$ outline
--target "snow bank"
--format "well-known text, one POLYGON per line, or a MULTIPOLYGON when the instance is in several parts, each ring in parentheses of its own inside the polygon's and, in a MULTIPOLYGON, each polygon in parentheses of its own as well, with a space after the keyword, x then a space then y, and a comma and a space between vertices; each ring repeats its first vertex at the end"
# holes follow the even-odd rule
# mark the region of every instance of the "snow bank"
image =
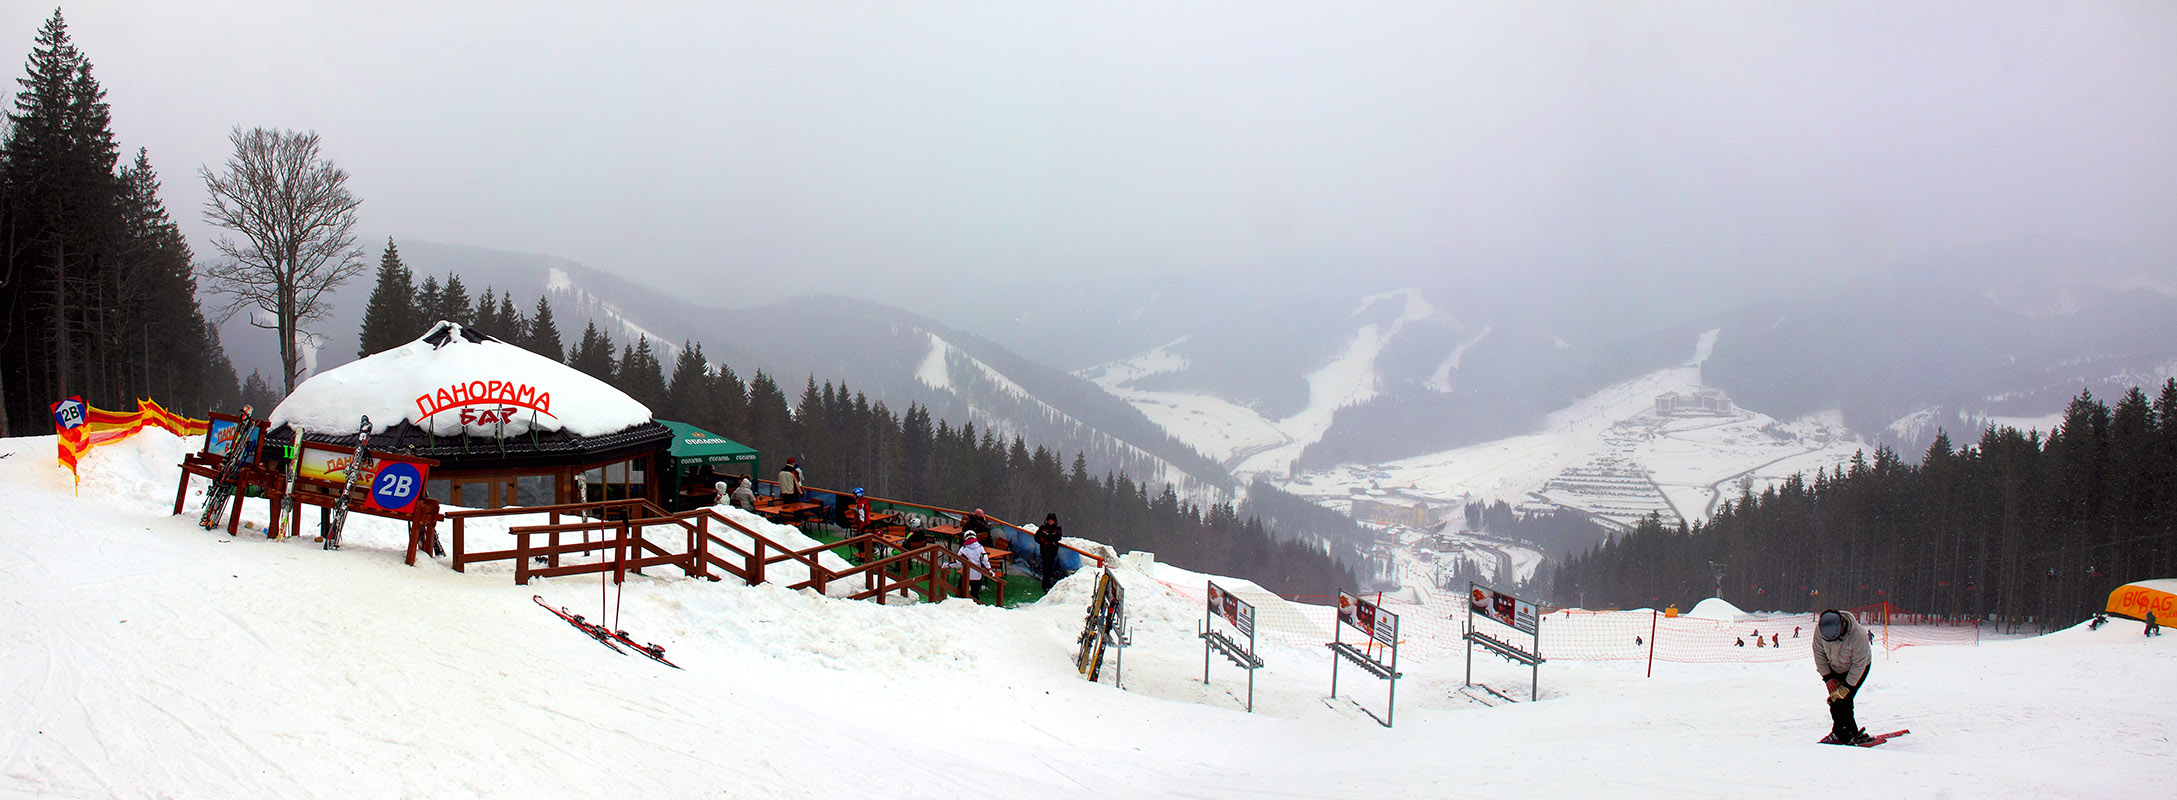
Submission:
POLYGON ((1729 621, 1745 617, 1747 613, 1728 601, 1713 597, 1698 602, 1685 616, 1701 619, 1724 621, 1729 621))

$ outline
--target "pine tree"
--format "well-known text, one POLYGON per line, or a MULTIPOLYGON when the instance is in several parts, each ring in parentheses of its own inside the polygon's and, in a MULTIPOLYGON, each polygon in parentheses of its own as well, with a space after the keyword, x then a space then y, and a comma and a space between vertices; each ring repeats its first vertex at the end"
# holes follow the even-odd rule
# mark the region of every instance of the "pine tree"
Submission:
POLYGON ((565 357, 561 335, 552 316, 547 296, 540 294, 534 317, 528 321, 525 347, 533 352, 555 361, 562 361, 565 357))
POLYGON ((528 338, 528 323, 511 301, 511 293, 500 294, 499 306, 494 315, 496 325, 504 331, 505 340, 527 349, 529 345, 528 338))
POLYGON ((599 331, 593 321, 586 325, 583 335, 575 349, 568 354, 567 365, 589 376, 609 383, 613 381, 617 367, 609 334, 599 331))
POLYGON ((399 346, 423 334, 416 322, 417 313, 414 304, 417 291, 413 285, 411 273, 402 262, 394 241, 389 237, 376 277, 376 282, 368 303, 359 336, 358 359, 399 346))
POLYGON ((448 320, 467 325, 471 320, 470 297, 458 274, 450 274, 441 289, 437 313, 438 319, 448 320))
POLYGON ((110 343, 110 330, 99 330, 104 311, 118 305, 113 246, 120 222, 116 204, 121 188, 113 173, 120 152, 110 127, 110 111, 87 58, 75 48, 58 9, 40 30, 16 96, 0 158, 7 163, 4 212, 9 233, 1 240, 10 278, 0 285, 0 317, 25 335, 6 337, 6 350, 0 353, 0 371, 9 377, 0 415, 19 423, 45 416, 47 399, 82 393, 93 404, 112 401, 115 389, 84 369, 107 358, 98 345, 110 343))
POLYGON ((488 285, 486 291, 476 299, 476 303, 466 316, 470 326, 496 337, 505 333, 498 317, 499 304, 495 290, 488 285))
POLYGON ((706 416, 706 411, 711 404, 709 393, 711 388, 707 363, 703 357, 700 344, 685 340, 674 364, 671 378, 659 416, 699 425, 705 423, 696 421, 706 416))
POLYGON ((419 317, 418 336, 422 335, 424 327, 435 326, 438 322, 448 320, 441 312, 443 292, 436 276, 427 276, 416 292, 414 306, 419 317))
POLYGON ((637 343, 624 349, 615 385, 639 402, 653 409, 660 408, 664 401, 665 389, 661 363, 656 357, 646 335, 639 334, 637 343))

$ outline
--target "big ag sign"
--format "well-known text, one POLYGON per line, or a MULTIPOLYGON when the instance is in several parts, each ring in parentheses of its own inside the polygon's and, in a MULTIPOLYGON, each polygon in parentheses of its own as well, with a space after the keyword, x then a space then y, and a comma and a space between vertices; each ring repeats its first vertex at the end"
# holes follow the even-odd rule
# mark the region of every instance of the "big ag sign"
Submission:
POLYGON ((515 414, 524 409, 556 419, 551 410, 551 397, 549 392, 525 383, 495 380, 479 380, 451 384, 416 398, 418 411, 415 421, 420 425, 442 413, 457 412, 461 426, 501 426, 514 422, 515 414))

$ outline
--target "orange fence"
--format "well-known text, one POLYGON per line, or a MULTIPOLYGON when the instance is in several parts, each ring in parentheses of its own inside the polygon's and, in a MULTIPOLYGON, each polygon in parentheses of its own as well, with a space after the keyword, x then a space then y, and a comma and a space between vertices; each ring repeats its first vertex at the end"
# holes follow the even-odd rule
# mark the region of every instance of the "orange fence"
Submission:
POLYGON ((57 429, 60 462, 74 473, 81 456, 93 448, 125 440, 148 426, 160 427, 180 436, 202 435, 208 431, 208 420, 193 419, 168 411, 149 398, 137 398, 138 410, 131 412, 111 411, 85 406, 84 423, 75 429, 57 429))

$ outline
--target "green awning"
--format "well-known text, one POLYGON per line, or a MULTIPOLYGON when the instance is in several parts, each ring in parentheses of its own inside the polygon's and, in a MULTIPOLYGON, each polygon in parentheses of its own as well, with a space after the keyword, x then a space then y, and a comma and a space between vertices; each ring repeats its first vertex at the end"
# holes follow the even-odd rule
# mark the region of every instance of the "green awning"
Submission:
POLYGON ((696 465, 748 464, 752 475, 756 467, 759 452, 752 448, 685 423, 661 419, 655 420, 672 431, 673 438, 669 450, 669 456, 678 468, 696 465))

